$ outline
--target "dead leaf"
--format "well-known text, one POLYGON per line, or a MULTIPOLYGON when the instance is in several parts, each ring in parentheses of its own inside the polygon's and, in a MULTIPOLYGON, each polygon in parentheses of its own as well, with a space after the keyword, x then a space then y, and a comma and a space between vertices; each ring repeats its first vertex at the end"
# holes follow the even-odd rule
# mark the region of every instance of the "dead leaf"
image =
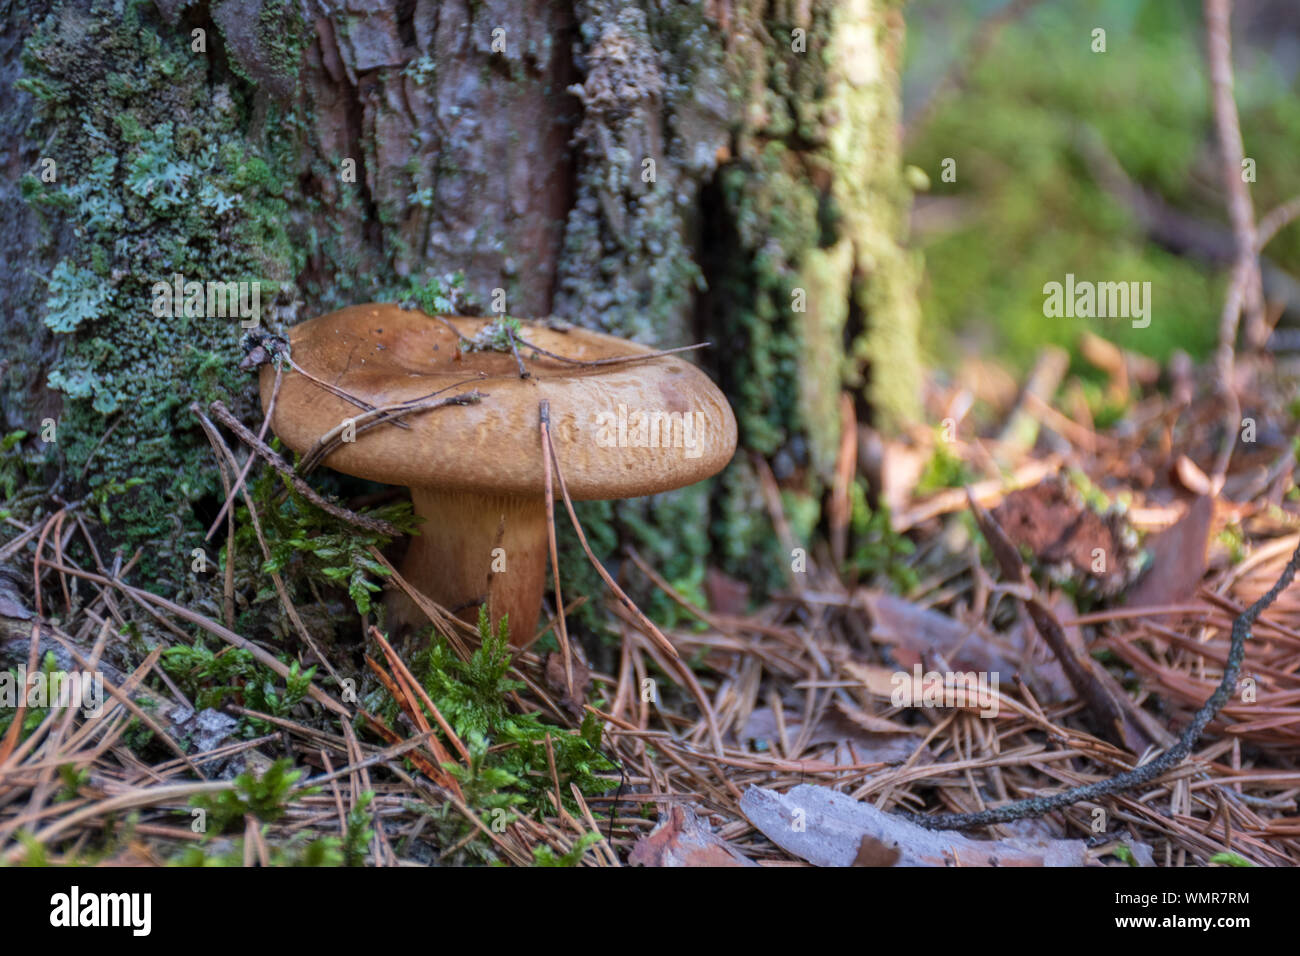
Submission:
POLYGON ((901 857, 901 852, 897 846, 887 846, 878 840, 868 835, 864 834, 861 839, 858 852, 852 865, 862 867, 886 867, 895 866, 901 857))
POLYGON ((945 614, 920 607, 907 600, 882 592, 862 588, 857 595, 871 616, 873 640, 912 651, 917 657, 911 660, 898 659, 905 666, 918 662, 921 655, 938 654, 953 667, 1002 674, 1007 680, 1021 668, 1005 651, 994 644, 989 637, 945 614))
POLYGON ((1180 603, 1192 597, 1199 587, 1206 570, 1207 549, 1215 508, 1214 499, 1203 495, 1194 500, 1182 518, 1150 541, 1152 560, 1149 569, 1127 595, 1123 604, 1132 607, 1146 607, 1180 603))
POLYGON ((890 849, 898 852, 897 866, 1083 866, 1092 863, 1084 841, 1017 836, 994 841, 978 841, 958 832, 930 830, 824 787, 801 784, 784 793, 751 785, 742 796, 741 809, 751 823, 785 851, 818 866, 858 866, 865 852, 869 859, 881 859, 890 849))
POLYGON ((1030 550, 1040 566, 1066 566, 1070 576, 1080 580, 1092 590, 1105 594, 1117 593, 1129 582, 1128 572, 1133 554, 1122 516, 1114 512, 1100 514, 1085 504, 1080 494, 1063 477, 1055 476, 1030 487, 1009 493, 992 515, 1013 546, 1030 550), (1105 560, 1101 570, 1097 569, 1098 554, 1105 560))
POLYGON ((653 867, 729 867, 758 865, 711 832, 689 806, 673 805, 662 815, 658 824, 651 833, 638 839, 629 856, 631 865, 653 867))

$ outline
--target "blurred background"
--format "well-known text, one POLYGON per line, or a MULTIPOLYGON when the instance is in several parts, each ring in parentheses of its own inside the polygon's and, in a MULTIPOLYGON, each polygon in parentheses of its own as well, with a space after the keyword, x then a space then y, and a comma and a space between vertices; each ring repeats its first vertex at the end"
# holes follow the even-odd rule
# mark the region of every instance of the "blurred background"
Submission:
MULTIPOLYGON (((1163 360, 1176 348, 1202 359, 1212 351, 1234 252, 1211 108, 1202 3, 1191 0, 1091 0, 1082 3, 917 0, 906 7, 908 34, 902 92, 905 123, 905 160, 928 174, 929 190, 918 194, 912 214, 913 239, 926 255, 926 275, 921 289, 923 342, 930 357, 949 365, 970 352, 995 356, 1023 370, 1045 343, 1075 348, 1085 327, 1135 351, 1163 360), (1117 320, 1104 325, 1043 316, 1043 286, 1070 273, 1080 279, 1151 282, 1155 317, 1145 330, 1117 320), (945 157, 957 158, 957 181, 945 183, 937 174, 945 157), (1106 53, 1092 53, 1088 37, 1097 26, 1106 30, 1106 53)), ((1236 98, 1246 156, 1256 160, 1256 181, 1250 186, 1258 217, 1300 192, 1300 166, 1292 160, 1300 134, 1300 5, 1283 0, 1240 0, 1232 6, 1232 48, 1236 98)), ((1262 265, 1266 296, 1289 325, 1297 320, 1300 230, 1286 228, 1268 245, 1262 265)))

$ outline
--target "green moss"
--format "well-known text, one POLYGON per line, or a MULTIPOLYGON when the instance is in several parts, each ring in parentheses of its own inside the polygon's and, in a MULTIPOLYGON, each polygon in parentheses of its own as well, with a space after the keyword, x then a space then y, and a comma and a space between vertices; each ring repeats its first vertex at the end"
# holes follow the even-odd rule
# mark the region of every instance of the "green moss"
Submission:
MULTIPOLYGON (((539 713, 514 713, 507 701, 525 684, 510 677, 511 653, 505 619, 494 635, 483 608, 478 622, 481 644, 468 660, 461 660, 439 636, 412 660, 411 669, 440 713, 469 751, 469 764, 444 765, 461 784, 467 804, 490 820, 510 821, 516 813, 539 814, 553 812, 554 774, 558 776, 564 809, 577 812, 570 785, 589 795, 608 792, 616 766, 602 753, 600 722, 588 714, 575 732, 544 722, 539 713)), ((363 706, 396 727, 399 707, 385 689, 379 689, 363 698, 363 706)), ((477 832, 466 821, 456 821, 462 835, 477 832)))
MULTIPOLYGON (((887 58, 897 14, 873 4, 814 3, 801 10, 762 10, 762 42, 733 44, 731 67, 739 96, 758 88, 763 99, 750 105, 736 137, 735 158, 719 172, 715 184, 718 223, 706 228, 704 243, 721 249, 706 273, 710 286, 710 319, 726 357, 717 369, 737 414, 742 446, 769 458, 779 481, 798 476, 800 510, 812 527, 820 520, 820 502, 839 448, 841 391, 860 393, 880 426, 893 427, 917 415, 920 371, 916 353, 919 316, 915 295, 921 264, 903 243, 909 195, 898 154, 896 76, 887 58), (796 29, 805 30, 806 50, 797 52, 791 43, 796 29)), ((735 556, 728 569, 755 582, 779 580, 790 556, 778 554, 769 526, 751 516, 767 511, 746 470, 733 465, 718 522, 735 556)), ((736 15, 757 15, 746 6, 736 15)))
POLYGON ((306 28, 298 4, 281 0, 265 0, 258 15, 257 34, 260 46, 265 52, 265 60, 276 74, 285 78, 296 77, 302 56, 312 34, 306 28))
POLYGON ((297 87, 302 55, 313 35, 303 19, 299 4, 290 0, 226 0, 214 7, 213 15, 224 39, 231 69, 248 83, 259 86, 274 98, 286 99, 297 87))

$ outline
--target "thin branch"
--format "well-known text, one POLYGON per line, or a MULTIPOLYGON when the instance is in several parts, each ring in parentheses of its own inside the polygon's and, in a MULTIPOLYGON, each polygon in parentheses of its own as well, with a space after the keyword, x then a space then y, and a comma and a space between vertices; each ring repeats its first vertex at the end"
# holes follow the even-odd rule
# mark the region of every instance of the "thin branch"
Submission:
MULTIPOLYGON (((476 404, 489 394, 475 391, 434 401, 428 396, 374 409, 344 420, 320 437, 298 465, 298 474, 307 475, 317 467, 323 459, 343 443, 343 435, 348 429, 349 423, 353 426, 354 434, 362 434, 376 427, 388 424, 398 424, 403 416, 450 406, 462 406, 476 404)), ((457 387, 467 383, 461 382, 447 388, 457 387)))
POLYGON ((520 337, 518 341, 527 348, 560 362, 579 367, 595 367, 630 363, 710 347, 712 343, 705 342, 646 353, 612 357, 595 360, 577 360, 547 351, 520 337))
MULTIPOLYGON (((215 418, 232 431, 259 456, 289 481, 295 490, 316 506, 337 518, 354 526, 393 537, 400 537, 405 533, 395 525, 383 520, 357 514, 325 499, 300 477, 287 462, 261 441, 227 410, 222 402, 218 400, 211 403, 210 408, 215 418)), ((196 402, 191 404, 190 409, 197 417, 204 418, 200 405, 196 402)))
POLYGON ((507 325, 506 332, 510 347, 511 352, 515 360, 520 378, 525 379, 530 378, 531 374, 527 369, 519 353, 513 329, 507 325))
POLYGON ((1295 197, 1274 208, 1259 221, 1256 233, 1256 251, 1261 252, 1276 235, 1300 216, 1300 197, 1295 197))
MULTIPOLYGON (((513 329, 508 324, 505 328, 510 346, 520 370, 520 378, 530 377, 518 353, 516 343, 534 352, 565 364, 580 367, 595 367, 636 362, 709 347, 713 343, 705 342, 663 350, 618 356, 595 360, 579 360, 548 351, 515 334, 513 329)), ((476 343, 474 339, 463 334, 447 319, 441 316, 432 316, 455 334, 462 345, 466 343, 476 343)), ((483 350, 489 347, 475 345, 476 349, 483 350)), ((502 350, 497 347, 489 350, 502 350)))
POLYGON ((673 644, 664 636, 660 630, 634 603, 612 577, 592 551, 588 543, 584 532, 573 508, 564 477, 559 464, 549 430, 544 433, 555 475, 558 482, 562 496, 579 541, 592 565, 607 585, 652 637, 657 645, 662 649, 674 660, 679 658, 678 652, 673 644))
MULTIPOLYGON (((367 411, 373 411, 377 407, 348 392, 309 373, 286 355, 285 360, 295 372, 303 376, 313 383, 348 402, 367 411)), ((409 429, 411 425, 398 421, 394 425, 401 428, 409 429)))
POLYGON ((1245 310, 1247 325, 1247 343, 1253 347, 1263 345, 1264 325, 1262 286, 1258 260, 1258 243, 1252 202, 1242 171, 1245 154, 1238 114, 1233 91, 1234 83, 1231 58, 1230 0, 1205 0, 1204 7, 1214 115, 1222 163, 1223 182, 1228 194, 1228 208, 1236 241, 1237 265, 1234 283, 1243 283, 1241 301, 1221 314, 1219 349, 1231 348, 1235 341, 1241 310, 1245 310))
MULTIPOLYGON (((234 500, 244 482, 256 456, 249 454, 232 488, 228 488, 224 503, 205 536, 205 541, 211 539, 225 514, 230 511, 234 500)), ((265 440, 265 436, 273 416, 283 377, 281 364, 275 363, 275 377, 272 394, 257 436, 259 440, 265 440)))

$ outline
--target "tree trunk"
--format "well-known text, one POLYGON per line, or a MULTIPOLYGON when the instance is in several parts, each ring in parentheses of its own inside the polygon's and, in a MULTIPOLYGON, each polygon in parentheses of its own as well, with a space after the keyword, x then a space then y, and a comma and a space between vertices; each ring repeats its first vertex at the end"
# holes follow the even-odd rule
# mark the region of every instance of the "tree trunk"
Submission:
POLYGON ((260 281, 263 324, 275 327, 348 303, 385 298, 503 303, 512 315, 555 315, 664 346, 711 340, 699 360, 726 389, 740 420, 742 450, 729 472, 711 486, 648 501, 586 508, 595 542, 630 539, 684 586, 700 583, 705 555, 761 585, 780 576, 751 463, 762 455, 784 488, 816 507, 825 496, 838 447, 841 390, 888 428, 916 414, 918 259, 902 244, 907 204, 898 141, 898 68, 903 30, 898 4, 881 0, 709 0, 705 2, 322 0, 1 1, 0 114, 10 135, 1 189, 10 220, 0 239, 5 351, 0 411, 6 431, 26 430, 25 453, 61 470, 65 498, 98 489, 116 539, 153 543, 141 567, 161 582, 180 582, 197 539, 193 503, 221 494, 209 448, 187 407, 219 397, 252 421, 259 417, 254 379, 239 371, 241 319, 159 308, 158 283, 260 281), (42 420, 55 421, 54 444, 40 441, 42 420))

